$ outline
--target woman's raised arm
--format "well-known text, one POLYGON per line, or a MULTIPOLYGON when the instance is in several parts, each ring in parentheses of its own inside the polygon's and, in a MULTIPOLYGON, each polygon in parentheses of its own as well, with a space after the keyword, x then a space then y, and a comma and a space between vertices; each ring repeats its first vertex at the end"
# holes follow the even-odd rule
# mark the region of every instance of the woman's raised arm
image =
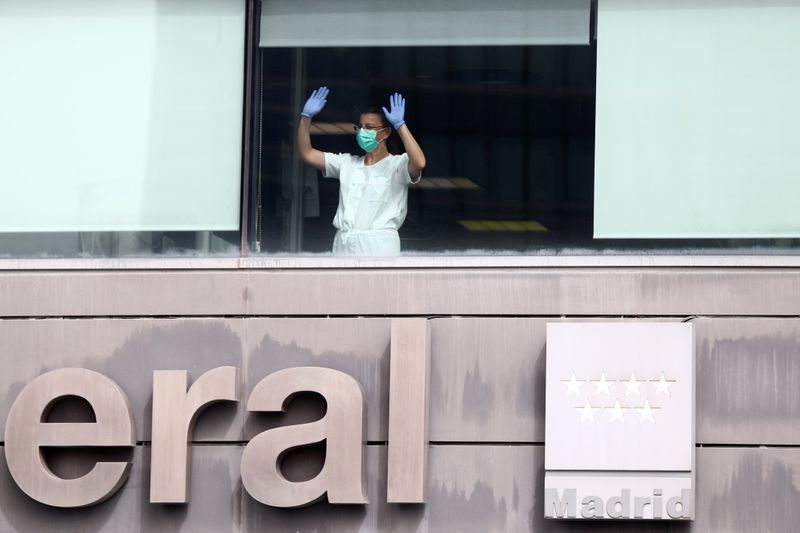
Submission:
POLYGON ((311 144, 310 129, 312 117, 321 111, 325 105, 329 89, 324 86, 313 91, 311 95, 304 105, 298 125, 296 143, 297 155, 299 159, 323 172, 325 165, 325 158, 324 153, 313 148, 311 144))
POLYGON ((384 113, 389 121, 397 132, 401 139, 409 159, 408 168, 409 174, 413 180, 417 180, 420 176, 422 171, 426 165, 426 161, 425 156, 421 148, 414 138, 404 120, 405 104, 405 99, 398 93, 394 93, 390 98, 390 110, 383 108, 384 113))

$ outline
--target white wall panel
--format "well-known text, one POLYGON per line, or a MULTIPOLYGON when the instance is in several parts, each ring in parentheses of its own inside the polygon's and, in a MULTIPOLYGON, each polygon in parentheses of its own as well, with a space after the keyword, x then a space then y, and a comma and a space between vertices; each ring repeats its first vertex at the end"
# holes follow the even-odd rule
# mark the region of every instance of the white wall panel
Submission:
POLYGON ((199 230, 238 230, 239 221, 243 97, 245 0, 128 0, 122 2, 35 0, 3 0, 0 4, 0 170, 0 232, 199 230))
POLYGON ((771 238, 800 236, 800 210, 796 209, 800 193, 799 108, 800 74, 796 61, 800 53, 800 3, 790 0, 751 2, 739 0, 599 0, 598 33, 594 235, 598 238, 771 238))

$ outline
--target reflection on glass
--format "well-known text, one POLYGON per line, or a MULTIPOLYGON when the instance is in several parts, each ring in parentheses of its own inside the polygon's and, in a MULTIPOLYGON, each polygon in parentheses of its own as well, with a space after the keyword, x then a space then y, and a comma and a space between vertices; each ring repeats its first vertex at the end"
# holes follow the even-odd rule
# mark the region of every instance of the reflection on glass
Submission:
POLYGON ((48 232, 26 233, 0 233, 0 259, 19 258, 104 258, 166 256, 206 257, 211 256, 238 256, 240 252, 239 245, 240 235, 238 231, 148 231, 146 232, 48 232))

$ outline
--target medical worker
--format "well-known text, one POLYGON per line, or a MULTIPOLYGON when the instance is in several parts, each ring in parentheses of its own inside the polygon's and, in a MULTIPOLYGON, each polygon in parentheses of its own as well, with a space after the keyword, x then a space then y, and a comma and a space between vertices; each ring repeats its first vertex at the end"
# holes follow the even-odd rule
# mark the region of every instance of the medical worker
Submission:
POLYGON ((310 137, 311 119, 325 107, 329 89, 323 86, 313 91, 303 108, 297 134, 297 154, 302 161, 320 170, 326 178, 338 178, 340 182, 339 203, 333 222, 337 230, 333 245, 333 253, 341 255, 386 256, 400 254, 400 242, 398 231, 405 219, 407 211, 408 186, 419 181, 426 162, 424 154, 404 121, 405 100, 398 92, 390 97, 390 108, 373 109, 360 115, 359 124, 354 126, 357 143, 366 155, 324 153, 312 147, 310 137), (395 130, 404 144, 406 153, 397 156, 389 153, 386 141, 395 130))

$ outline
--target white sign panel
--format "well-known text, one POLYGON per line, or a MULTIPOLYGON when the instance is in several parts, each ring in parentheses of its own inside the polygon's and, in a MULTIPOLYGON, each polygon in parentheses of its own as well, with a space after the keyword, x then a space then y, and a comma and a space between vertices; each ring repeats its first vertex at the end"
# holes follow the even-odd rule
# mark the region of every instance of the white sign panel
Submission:
POLYGON ((545 467, 545 516, 549 518, 599 518, 688 519, 693 518, 694 456, 694 358, 692 325, 685 323, 627 323, 548 323, 547 336, 545 467))

